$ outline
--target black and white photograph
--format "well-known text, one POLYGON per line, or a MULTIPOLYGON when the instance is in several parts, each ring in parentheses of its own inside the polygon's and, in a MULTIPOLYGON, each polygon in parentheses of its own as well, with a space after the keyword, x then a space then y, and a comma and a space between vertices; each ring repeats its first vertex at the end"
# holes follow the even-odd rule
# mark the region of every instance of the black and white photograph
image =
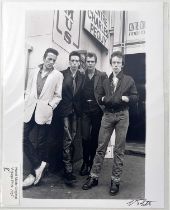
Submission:
POLYGON ((59 199, 82 198, 87 198, 91 199, 102 198, 112 199, 112 195, 118 198, 145 198, 145 184, 145 66, 145 21, 139 13, 127 11, 113 11, 91 10, 82 11, 68 10, 59 10, 55 11, 27 11, 26 16, 27 74, 28 75, 25 93, 23 151, 27 158, 24 162, 24 170, 23 193, 24 197, 37 198, 55 198, 59 199), (32 67, 42 59, 37 70, 32 67), (125 172, 123 172, 125 162, 125 172), (95 189, 90 189, 95 186, 95 189))
POLYGON ((163 35, 163 5, 160 0, 156 3, 137 3, 132 6, 132 2, 126 3, 108 2, 105 6, 104 2, 88 4, 80 4, 74 5, 58 2, 48 4, 44 1, 43 3, 9 3, 4 4, 4 16, 3 69, 3 139, 3 183, 4 192, 2 196, 5 206, 11 205, 23 207, 108 208, 164 208, 164 176, 164 153, 164 144, 167 145, 164 127, 165 121, 164 86, 163 57, 163 35), (14 23, 19 24, 16 30, 14 23), (15 49, 13 54, 9 48, 15 49), (14 142, 8 147, 10 140, 14 142))

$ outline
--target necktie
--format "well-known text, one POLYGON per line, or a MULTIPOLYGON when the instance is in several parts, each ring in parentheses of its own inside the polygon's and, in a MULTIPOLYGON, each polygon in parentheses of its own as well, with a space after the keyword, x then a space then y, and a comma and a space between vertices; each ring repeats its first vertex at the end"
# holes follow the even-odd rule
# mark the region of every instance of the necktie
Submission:
POLYGON ((76 75, 74 75, 73 80, 73 96, 75 94, 76 86, 76 80, 75 82, 76 75))

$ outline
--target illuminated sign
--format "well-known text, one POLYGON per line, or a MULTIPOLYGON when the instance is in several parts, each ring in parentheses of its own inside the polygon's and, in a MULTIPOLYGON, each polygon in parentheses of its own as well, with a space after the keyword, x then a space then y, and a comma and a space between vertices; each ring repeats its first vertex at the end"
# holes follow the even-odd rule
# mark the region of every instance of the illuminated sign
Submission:
POLYGON ((85 19, 84 28, 94 37, 104 46, 108 49, 108 20, 103 12, 103 11, 96 10, 92 11, 93 10, 89 10, 85 12, 85 19))
POLYGON ((52 37, 53 41, 67 51, 70 52, 74 50, 78 50, 79 49, 80 35, 80 30, 81 16, 80 11, 68 10, 60 10, 56 11, 55 11, 54 15, 53 26, 53 30, 52 37))

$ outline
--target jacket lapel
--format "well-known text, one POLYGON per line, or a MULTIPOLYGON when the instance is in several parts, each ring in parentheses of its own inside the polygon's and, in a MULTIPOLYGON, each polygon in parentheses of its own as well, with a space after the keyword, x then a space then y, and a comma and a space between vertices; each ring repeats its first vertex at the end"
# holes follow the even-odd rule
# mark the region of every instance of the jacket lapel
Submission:
POLYGON ((82 77, 79 71, 77 71, 76 85, 75 94, 74 94, 75 96, 78 91, 81 85, 82 81, 82 77))
POLYGON ((49 82, 52 76, 53 72, 53 71, 48 75, 42 90, 40 95, 39 98, 43 97, 42 96, 45 92, 49 84, 49 82))
POLYGON ((121 83, 123 76, 123 71, 122 71, 118 74, 117 78, 119 79, 118 82, 115 92, 118 90, 121 84, 121 83))
POLYGON ((99 79, 99 72, 98 74, 97 70, 95 70, 95 74, 94 77, 95 75, 94 80, 94 91, 96 87, 99 79))

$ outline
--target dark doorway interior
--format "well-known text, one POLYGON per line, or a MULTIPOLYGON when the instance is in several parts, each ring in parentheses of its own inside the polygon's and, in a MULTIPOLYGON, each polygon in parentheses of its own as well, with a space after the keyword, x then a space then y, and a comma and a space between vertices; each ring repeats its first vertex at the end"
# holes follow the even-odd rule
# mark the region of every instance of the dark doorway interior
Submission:
POLYGON ((146 112, 145 108, 146 92, 145 88, 146 78, 145 69, 146 71, 145 58, 145 53, 140 53, 136 54, 129 54, 125 55, 125 73, 133 77, 134 80, 139 94, 139 101, 137 105, 135 105, 131 106, 129 111, 130 117, 130 122, 127 137, 127 142, 144 143, 145 143, 146 125, 146 112))

